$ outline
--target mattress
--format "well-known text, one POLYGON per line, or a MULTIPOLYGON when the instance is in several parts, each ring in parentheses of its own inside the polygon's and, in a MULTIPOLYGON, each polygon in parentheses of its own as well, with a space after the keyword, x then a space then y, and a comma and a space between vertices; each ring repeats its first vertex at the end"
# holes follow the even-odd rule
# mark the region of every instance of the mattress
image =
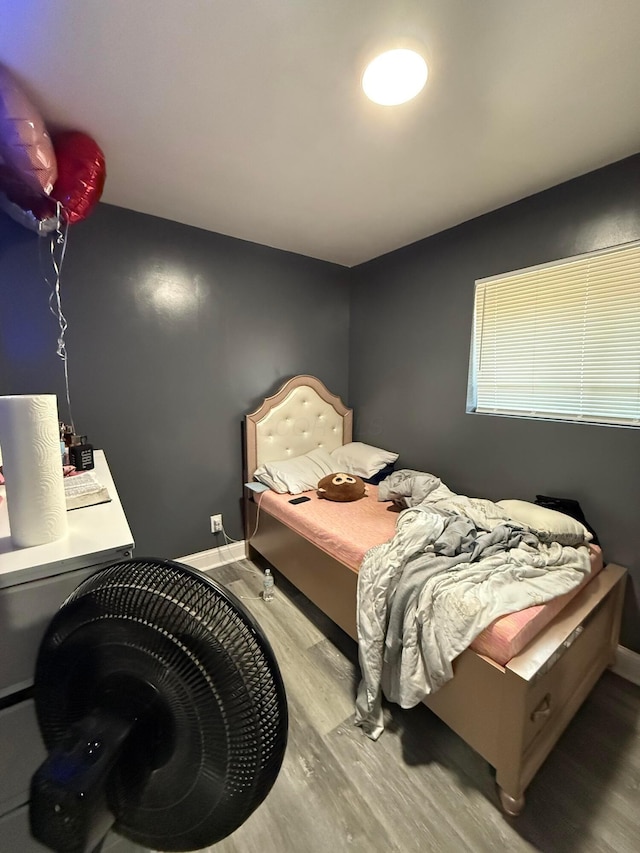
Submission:
MULTIPOLYGON (((319 498, 315 492, 304 493, 309 501, 291 505, 291 495, 268 491, 261 493, 257 501, 261 511, 265 510, 339 562, 357 572, 366 551, 393 538, 399 509, 392 503, 377 501, 377 486, 367 485, 367 497, 354 502, 338 503, 319 498)), ((592 572, 582 584, 570 592, 545 604, 531 607, 499 618, 481 633, 471 645, 472 649, 503 665, 520 652, 562 609, 603 566, 602 554, 598 546, 590 546, 592 572)))
POLYGON ((319 498, 316 492, 310 491, 303 494, 311 500, 297 504, 290 504, 291 495, 269 491, 261 493, 257 500, 260 510, 264 509, 332 557, 355 571, 359 568, 365 553, 371 548, 387 541, 393 537, 399 510, 392 502, 378 502, 378 487, 368 484, 365 498, 351 502, 335 502, 319 498))
POLYGON ((473 650, 485 655, 503 666, 523 650, 526 645, 530 642, 603 567, 602 551, 598 546, 590 545, 591 572, 578 587, 542 605, 537 605, 499 618, 484 630, 470 645, 473 650))

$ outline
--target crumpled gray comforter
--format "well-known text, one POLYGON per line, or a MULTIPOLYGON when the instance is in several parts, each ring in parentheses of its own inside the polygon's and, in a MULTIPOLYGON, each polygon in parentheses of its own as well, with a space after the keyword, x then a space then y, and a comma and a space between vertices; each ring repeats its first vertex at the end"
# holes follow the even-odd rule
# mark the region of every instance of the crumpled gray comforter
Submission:
POLYGON ((356 723, 374 740, 383 732, 381 694, 405 708, 413 707, 453 677, 452 661, 496 618, 549 600, 576 587, 591 570, 587 546, 567 547, 554 542, 543 545, 537 536, 508 517, 500 507, 490 501, 454 494, 432 474, 403 470, 391 475, 379 485, 379 500, 399 500, 409 507, 399 514, 395 538, 368 551, 360 568, 358 582, 358 638, 362 677, 356 701, 356 723))

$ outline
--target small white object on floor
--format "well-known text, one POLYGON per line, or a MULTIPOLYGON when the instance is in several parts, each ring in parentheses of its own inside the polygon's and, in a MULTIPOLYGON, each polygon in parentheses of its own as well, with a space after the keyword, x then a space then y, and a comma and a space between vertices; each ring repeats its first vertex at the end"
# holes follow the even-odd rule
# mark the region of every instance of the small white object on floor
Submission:
POLYGON ((264 601, 269 601, 273 600, 274 580, 273 576, 271 573, 270 569, 267 568, 264 573, 263 582, 263 597, 264 601))

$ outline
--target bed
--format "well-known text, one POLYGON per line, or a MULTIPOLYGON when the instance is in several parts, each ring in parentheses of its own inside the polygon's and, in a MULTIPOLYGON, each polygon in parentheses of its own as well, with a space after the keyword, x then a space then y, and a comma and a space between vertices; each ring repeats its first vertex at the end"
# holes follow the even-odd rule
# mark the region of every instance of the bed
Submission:
MULTIPOLYGON (((525 789, 606 667, 614 663, 621 615, 625 569, 614 564, 603 565, 596 549, 592 549, 593 577, 574 592, 545 606, 544 618, 530 619, 523 634, 526 644, 510 657, 508 640, 497 654, 496 640, 501 630, 514 635, 508 619, 518 621, 520 613, 497 621, 493 637, 482 634, 453 661, 453 678, 423 702, 495 768, 498 794, 503 811, 515 817, 523 809, 525 789)), ((357 642, 356 609, 359 560, 366 549, 392 535, 395 528, 395 508, 376 502, 376 486, 370 486, 363 519, 353 520, 344 511, 352 505, 332 505, 309 492, 310 501, 291 507, 289 496, 245 490, 245 530, 250 557, 262 556, 357 642), (312 542, 302 520, 315 512, 314 504, 322 504, 321 512, 329 515, 329 536, 312 542), (348 548, 339 526, 344 527, 358 544, 355 549, 348 548)), ((352 441, 352 412, 319 379, 305 375, 290 379, 245 419, 245 482, 250 482, 256 469, 265 463, 295 458, 321 446, 329 452, 352 441)))

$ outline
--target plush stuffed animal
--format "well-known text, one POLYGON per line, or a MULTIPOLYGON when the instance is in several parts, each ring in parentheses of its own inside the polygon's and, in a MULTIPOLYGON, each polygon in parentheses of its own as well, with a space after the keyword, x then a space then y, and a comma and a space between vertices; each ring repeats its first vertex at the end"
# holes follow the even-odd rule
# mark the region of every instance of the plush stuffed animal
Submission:
POLYGON ((364 482, 360 477, 342 472, 327 475, 318 482, 318 496, 324 498, 334 501, 343 502, 354 501, 359 499, 365 495, 366 491, 366 487, 364 482))

